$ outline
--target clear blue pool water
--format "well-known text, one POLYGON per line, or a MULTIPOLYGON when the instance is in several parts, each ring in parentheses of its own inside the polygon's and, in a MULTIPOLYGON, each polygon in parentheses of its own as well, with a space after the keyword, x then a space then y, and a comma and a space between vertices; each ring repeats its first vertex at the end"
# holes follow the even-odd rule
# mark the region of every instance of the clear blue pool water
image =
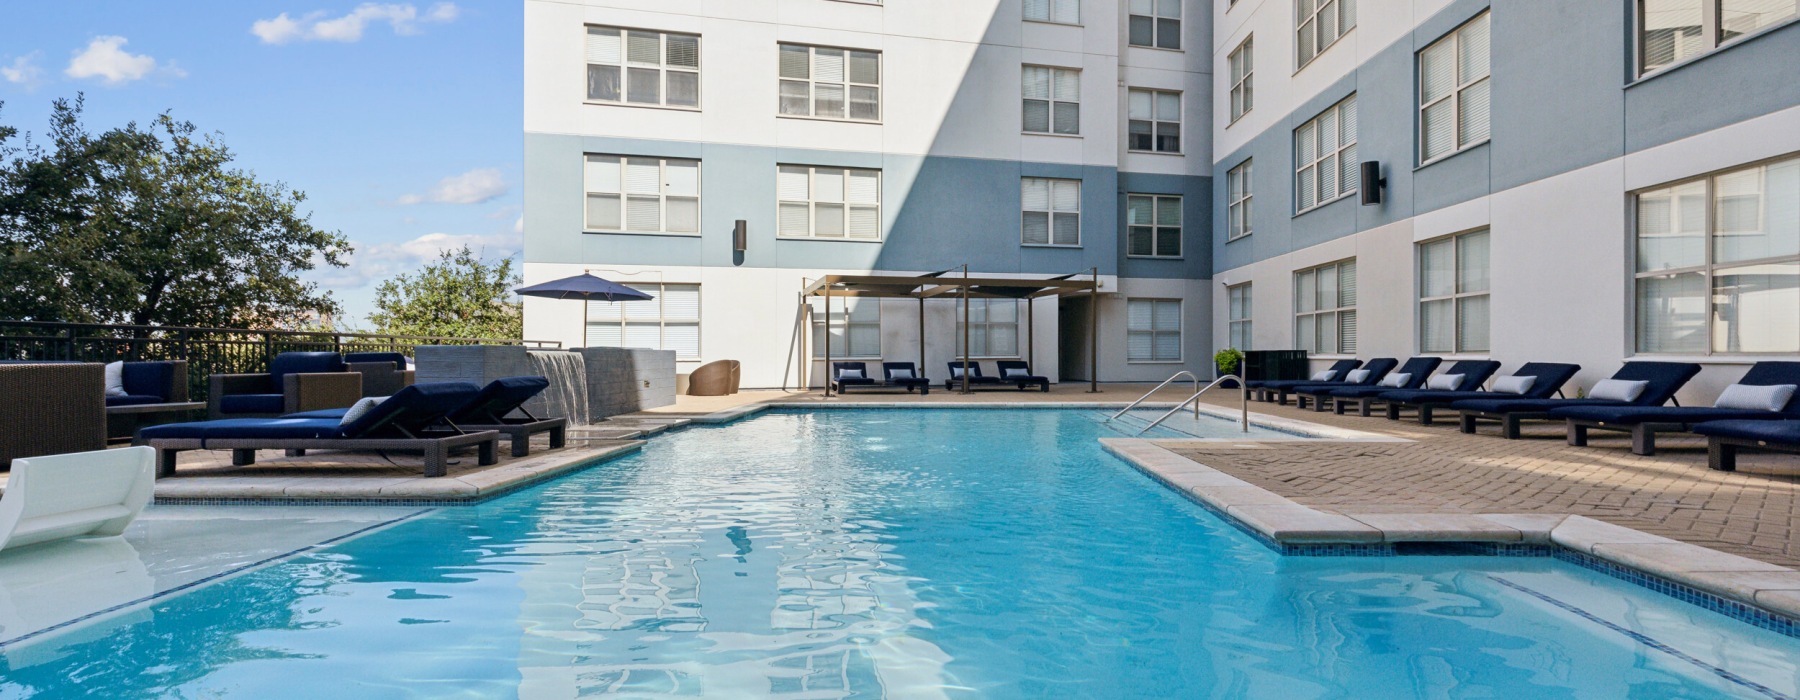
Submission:
POLYGON ((478 506, 437 509, 381 530, 99 621, 7 647, 0 668, 0 697, 364 698, 763 697, 822 698, 1549 698, 1782 697, 1795 693, 1800 643, 1553 559, 1484 557, 1282 557, 1102 452, 1094 438, 1117 434, 1091 410, 959 410, 780 411, 720 428, 695 428, 654 439, 641 453, 478 506))

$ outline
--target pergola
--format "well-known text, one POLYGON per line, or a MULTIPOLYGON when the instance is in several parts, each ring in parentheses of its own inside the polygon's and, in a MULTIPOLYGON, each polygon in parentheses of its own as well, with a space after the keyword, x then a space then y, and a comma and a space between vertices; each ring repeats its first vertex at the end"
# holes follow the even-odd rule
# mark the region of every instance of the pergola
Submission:
MULTIPOLYGON (((860 275, 825 275, 805 288, 801 297, 824 297, 825 321, 823 351, 827 377, 825 384, 827 398, 832 395, 831 301, 833 297, 886 298, 911 298, 919 301, 919 368, 923 373, 925 362, 925 301, 934 298, 959 298, 963 301, 962 392, 969 393, 970 341, 970 299, 1000 299, 1031 300, 1048 296, 1087 296, 1091 301, 1088 328, 1090 371, 1090 393, 1097 393, 1097 357, 1099 280, 1097 269, 1040 279, 1020 278, 970 277, 967 264, 953 269, 914 276, 860 275), (960 269, 959 277, 950 274, 960 269)), ((1027 361, 1035 360, 1033 332, 1035 305, 1027 303, 1027 361)), ((808 361, 803 352, 800 362, 808 361)))

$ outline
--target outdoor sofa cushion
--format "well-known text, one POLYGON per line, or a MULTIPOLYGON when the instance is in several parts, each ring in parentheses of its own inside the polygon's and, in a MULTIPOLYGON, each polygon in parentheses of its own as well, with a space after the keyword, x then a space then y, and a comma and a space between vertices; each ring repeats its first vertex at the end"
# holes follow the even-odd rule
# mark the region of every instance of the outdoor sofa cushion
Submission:
POLYGON ((238 413, 250 413, 279 414, 286 410, 285 399, 284 395, 280 393, 272 394, 238 394, 226 395, 219 398, 220 412, 229 414, 238 413))
POLYGON ((110 407, 158 404, 166 402, 163 396, 149 395, 128 394, 120 396, 105 396, 105 406, 110 407))
POLYGON ((285 418, 241 418, 151 426, 140 429, 138 436, 139 440, 174 439, 327 439, 337 437, 340 425, 338 420, 330 418, 285 418))
MULTIPOLYGON (((333 352, 285 352, 277 355, 270 363, 271 391, 278 394, 286 390, 284 378, 287 374, 332 373, 342 372, 346 369, 343 356, 333 352)), ((280 412, 282 408, 278 407, 272 412, 280 412)))
POLYGON ((407 366, 407 358, 403 353, 395 352, 355 352, 345 354, 344 359, 345 364, 356 363, 390 362, 395 364, 397 370, 405 370, 407 366))
POLYGON ((177 362, 167 361, 146 361, 142 362, 125 362, 122 368, 123 387, 127 395, 154 397, 159 400, 150 403, 168 402, 170 397, 175 391, 176 372, 177 362))

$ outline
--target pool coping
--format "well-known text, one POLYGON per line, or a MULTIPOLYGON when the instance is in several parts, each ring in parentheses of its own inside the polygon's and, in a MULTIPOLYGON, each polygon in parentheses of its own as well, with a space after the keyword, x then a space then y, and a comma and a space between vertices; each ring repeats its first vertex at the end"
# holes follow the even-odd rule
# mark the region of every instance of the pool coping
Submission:
POLYGON ((1283 554, 1393 554, 1399 545, 1484 545, 1487 553, 1507 554, 1507 548, 1534 549, 1765 628, 1800 637, 1800 571, 1574 514, 1457 514, 1423 513, 1344 514, 1307 506, 1176 453, 1159 444, 1169 441, 1100 437, 1102 448, 1156 481, 1218 515, 1283 554))

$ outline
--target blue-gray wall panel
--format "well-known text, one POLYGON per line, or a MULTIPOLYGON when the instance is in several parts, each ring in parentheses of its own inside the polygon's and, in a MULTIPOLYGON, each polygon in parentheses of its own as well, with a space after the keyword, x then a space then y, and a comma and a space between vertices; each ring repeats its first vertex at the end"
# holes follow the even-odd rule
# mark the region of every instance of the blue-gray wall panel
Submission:
POLYGON ((1645 78, 1626 89, 1624 118, 1627 150, 1635 152, 1800 104, 1800 23, 1790 23, 1741 40, 1684 65, 1673 67, 1645 78))
POLYGON ((1622 63, 1628 56, 1628 3, 1589 2, 1532 2, 1503 4, 1496 10, 1491 30, 1494 49, 1492 53, 1492 187, 1496 192, 1621 156, 1624 142, 1622 63))
POLYGON ((1212 267, 1212 250, 1209 224, 1213 219, 1211 212, 1212 184, 1209 177, 1121 172, 1118 176, 1120 192, 1114 205, 1120 213, 1124 211, 1126 194, 1161 194, 1182 196, 1182 258, 1176 259, 1131 258, 1127 256, 1125 216, 1118 216, 1116 234, 1119 244, 1116 253, 1120 261, 1120 274, 1126 278, 1209 279, 1212 267))

